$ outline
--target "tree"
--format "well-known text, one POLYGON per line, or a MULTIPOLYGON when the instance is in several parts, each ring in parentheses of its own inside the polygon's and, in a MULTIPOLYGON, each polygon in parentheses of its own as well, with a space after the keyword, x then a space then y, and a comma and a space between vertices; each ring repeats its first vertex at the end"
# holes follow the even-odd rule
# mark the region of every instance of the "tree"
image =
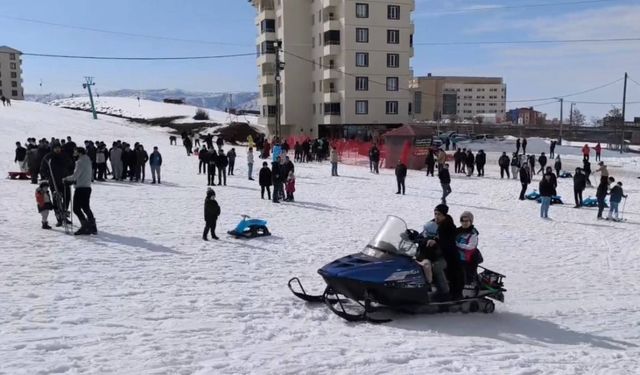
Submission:
POLYGON ((580 126, 584 126, 586 123, 586 119, 585 115, 580 112, 578 108, 574 108, 572 114, 571 112, 572 120, 572 125, 580 126))
POLYGON ((484 117, 482 116, 477 116, 474 118, 475 122, 476 123, 480 125, 483 123, 484 119, 484 117))
POLYGON ((616 125, 624 121, 622 115, 622 111, 619 107, 613 106, 605 116, 603 119, 603 124, 607 125, 616 125))

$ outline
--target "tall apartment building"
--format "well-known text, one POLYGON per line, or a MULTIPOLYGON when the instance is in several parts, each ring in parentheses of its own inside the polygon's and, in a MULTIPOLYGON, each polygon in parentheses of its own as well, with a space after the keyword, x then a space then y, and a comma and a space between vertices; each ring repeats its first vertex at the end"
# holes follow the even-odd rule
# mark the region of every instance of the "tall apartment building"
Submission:
POLYGON ((10 99, 20 100, 24 100, 24 94, 22 84, 21 51, 6 46, 0 46, 0 95, 10 99))
POLYGON ((441 119, 473 120, 479 116, 488 118, 495 117, 495 122, 501 122, 505 120, 507 90, 502 78, 498 77, 470 77, 448 76, 434 76, 430 75, 414 78, 410 84, 414 97, 414 121, 433 121, 441 119))
POLYGON ((250 0, 257 10, 256 24, 259 32, 257 40, 257 62, 259 74, 261 122, 268 126, 270 134, 274 133, 276 121, 276 85, 275 44, 277 40, 282 41, 281 59, 285 64, 281 74, 281 133, 285 135, 336 136, 365 135, 380 130, 399 126, 411 119, 412 96, 408 86, 411 77, 410 60, 413 56, 413 41, 414 27, 410 16, 415 8, 415 0, 370 1, 360 0, 250 0))

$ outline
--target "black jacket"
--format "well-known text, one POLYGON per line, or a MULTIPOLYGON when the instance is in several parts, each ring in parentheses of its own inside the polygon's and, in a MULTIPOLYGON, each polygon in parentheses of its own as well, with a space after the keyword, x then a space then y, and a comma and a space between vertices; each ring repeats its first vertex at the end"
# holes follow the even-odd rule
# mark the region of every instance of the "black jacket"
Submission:
POLYGON ((475 162, 475 158, 473 154, 474 153, 468 152, 465 157, 465 159, 464 159, 467 166, 473 166, 475 162))
POLYGON ((508 156, 506 155, 502 155, 499 159, 499 166, 505 168, 507 168, 510 164, 510 160, 508 156))
POLYGON ((402 179, 406 178, 407 172, 407 166, 402 163, 401 163, 397 165, 395 169, 395 174, 398 179, 402 179))
POLYGON ((538 158, 538 162, 541 166, 545 166, 547 163, 547 157, 543 155, 542 155, 538 158))
POLYGON ((438 237, 436 241, 441 249, 444 256, 448 263, 453 261, 460 262, 460 256, 457 249, 456 242, 456 233, 457 229, 450 215, 446 215, 446 218, 444 222, 438 225, 438 237))
POLYGON ((259 185, 262 186, 271 186, 272 184, 272 175, 271 170, 267 167, 262 167, 259 173, 259 185))
POLYGON ((608 184, 606 183, 600 183, 597 189, 596 196, 596 197, 600 199, 604 199, 606 197, 608 190, 608 184))
POLYGON ((215 198, 211 199, 212 198, 207 198, 205 199, 204 208, 204 218, 206 222, 211 222, 216 221, 221 212, 220 207, 215 198))
POLYGON ((228 159, 224 152, 220 152, 222 153, 219 153, 216 159, 215 163, 218 168, 224 168, 228 166, 228 159))
POLYGON ((586 177, 584 174, 580 173, 576 173, 573 177, 574 186, 574 190, 577 191, 584 191, 586 187, 586 177))
POLYGON ((67 176, 73 173, 74 165, 73 161, 63 152, 56 154, 55 152, 51 152, 43 158, 41 165, 40 173, 45 179, 49 180, 52 186, 54 180, 59 189, 62 187, 62 179, 67 176))
POLYGON ((530 184, 531 182, 531 176, 529 172, 526 168, 522 167, 521 166, 519 173, 520 178, 520 182, 524 184, 530 184))
POLYGON ((483 152, 479 152, 476 156, 475 161, 477 166, 484 166, 486 163, 486 154, 483 152))
POLYGON ((547 197, 551 197, 556 195, 556 190, 554 186, 552 181, 548 181, 543 177, 539 184, 539 192, 541 196, 547 197))
POLYGON ((378 162, 379 160, 380 155, 379 151, 377 147, 374 147, 370 149, 369 154, 369 158, 374 162, 378 162))
POLYGON ((25 147, 19 146, 21 147, 17 147, 15 151, 15 158, 14 162, 21 162, 25 159, 27 151, 25 147))
POLYGON ((450 174, 448 169, 444 168, 439 172, 438 176, 441 184, 450 184, 451 182, 450 174))
POLYGON ((204 162, 208 162, 209 158, 209 153, 208 151, 203 149, 199 152, 198 157, 199 160, 204 162))
POLYGON ((430 167, 433 167, 435 164, 435 157, 433 153, 434 152, 429 152, 426 157, 425 162, 426 165, 430 167))

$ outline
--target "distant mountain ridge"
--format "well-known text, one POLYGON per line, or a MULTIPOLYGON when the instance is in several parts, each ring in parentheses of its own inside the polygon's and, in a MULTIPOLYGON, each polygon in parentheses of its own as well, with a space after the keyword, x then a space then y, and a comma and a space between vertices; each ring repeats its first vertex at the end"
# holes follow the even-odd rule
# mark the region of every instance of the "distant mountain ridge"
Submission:
MULTIPOLYGON (((143 99, 160 102, 167 98, 177 98, 184 99, 186 104, 204 108, 224 111, 227 108, 232 107, 237 109, 252 110, 259 110, 257 92, 237 92, 231 93, 223 92, 219 93, 193 92, 177 89, 155 89, 143 90, 123 89, 119 90, 102 92, 99 95, 115 97, 139 97, 143 99)), ((54 100, 68 98, 78 94, 72 94, 74 95, 50 93, 51 94, 45 94, 25 95, 25 100, 43 103, 48 103, 54 100)))

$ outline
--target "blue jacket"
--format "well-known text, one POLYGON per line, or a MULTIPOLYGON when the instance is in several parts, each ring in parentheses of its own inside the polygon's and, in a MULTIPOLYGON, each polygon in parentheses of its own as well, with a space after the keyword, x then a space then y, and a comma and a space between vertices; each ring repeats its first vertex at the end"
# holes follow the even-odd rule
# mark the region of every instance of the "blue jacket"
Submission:
POLYGON ((161 166, 162 164, 162 158, 161 154, 157 151, 154 151, 149 157, 149 165, 152 166, 161 166))

